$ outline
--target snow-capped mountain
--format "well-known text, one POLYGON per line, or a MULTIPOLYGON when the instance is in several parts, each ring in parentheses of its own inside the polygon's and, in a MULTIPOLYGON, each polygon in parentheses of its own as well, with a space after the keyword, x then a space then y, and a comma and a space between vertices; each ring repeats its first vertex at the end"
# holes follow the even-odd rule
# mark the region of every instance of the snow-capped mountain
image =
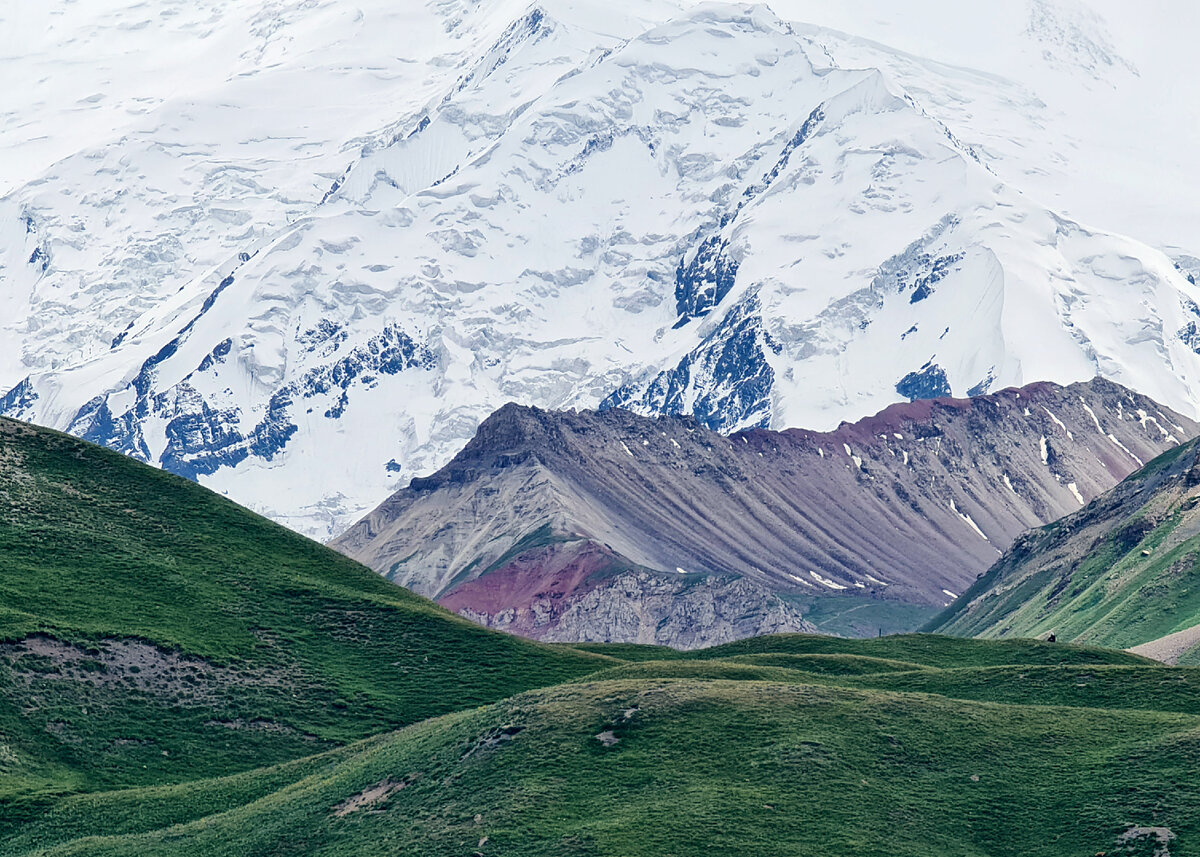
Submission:
MULTIPOLYGON (((1037 137, 1038 99, 1020 83, 942 66, 818 26, 788 23, 763 6, 632 3, 621 11, 582 2, 438 4, 396 13, 389 4, 223 3, 172 7, 182 95, 130 95, 131 120, 95 119, 99 142, 66 153, 0 200, 1 412, 59 427, 193 477, 302 531, 328 536, 402 484, 447 462, 489 412, 509 400, 551 408, 621 406, 643 413, 688 412, 722 432, 753 426, 828 428, 905 398, 974 394, 1031 381, 1111 377, 1188 415, 1200 414, 1200 289, 1166 255, 1141 242, 1077 222, 1023 192, 1015 146, 1037 137), (212 54, 229 73, 186 76, 212 54), (1014 133, 999 127, 1008 109, 1014 133)), ((1031 40, 1069 34, 1056 61, 1100 79, 1130 71, 1105 51, 1096 21, 1042 0, 1030 6, 1031 40)), ((139 22, 128 9, 110 23, 120 33, 139 22)))

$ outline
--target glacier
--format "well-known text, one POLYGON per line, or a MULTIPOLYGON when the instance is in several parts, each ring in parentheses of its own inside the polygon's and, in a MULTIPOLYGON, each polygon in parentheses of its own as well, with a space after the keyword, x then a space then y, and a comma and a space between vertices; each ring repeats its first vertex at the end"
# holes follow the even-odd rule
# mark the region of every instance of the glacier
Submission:
MULTIPOLYGON (((1200 415, 1200 291, 1177 233, 1131 235, 1095 224, 1110 219, 1086 194, 1064 200, 1074 167, 1054 146, 1077 143, 1038 94, 1132 88, 1141 67, 1120 55, 1101 18, 1074 3, 1038 0, 1019 17, 1021 58, 1042 56, 1041 82, 997 73, 991 55, 976 70, 876 42, 896 29, 851 36, 850 24, 797 2, 776 7, 665 2, 429 3, 205 2, 50 4, 41 57, 68 58, 85 74, 45 78, 8 98, 0 217, 0 412, 69 431, 193 478, 295 529, 325 539, 393 491, 448 462, 487 415, 509 400, 549 408, 625 407, 640 413, 691 413, 711 429, 833 427, 905 398, 980 394, 1041 379, 1063 383, 1104 375, 1191 416, 1200 415)), ((39 12, 3 10, 10 33, 43 25, 39 12)))

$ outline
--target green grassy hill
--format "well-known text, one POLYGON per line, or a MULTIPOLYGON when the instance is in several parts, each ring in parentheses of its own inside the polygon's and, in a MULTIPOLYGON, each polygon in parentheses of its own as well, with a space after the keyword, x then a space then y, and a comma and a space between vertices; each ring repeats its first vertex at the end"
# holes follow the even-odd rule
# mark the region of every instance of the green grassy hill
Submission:
POLYGON ((1033 855, 1156 854, 1160 827, 1175 856, 1200 853, 1200 789, 1192 776, 1200 758, 1200 726, 1192 671, 1153 666, 936 668, 886 674, 881 683, 918 675, 917 688, 879 690, 863 675, 850 687, 798 670, 765 666, 733 677, 711 660, 630 663, 637 676, 588 681, 523 693, 491 706, 437 718, 299 763, 220 781, 74 799, 0 846, 0 855, 194 855, 198 857, 276 855, 656 855, 1033 855), (1106 696, 1062 702, 1060 690, 1097 671, 1128 671, 1145 708, 1109 707, 1106 696), (1009 670, 1014 674, 992 694, 1003 698, 1026 670, 1043 671, 1016 703, 969 700, 972 683, 986 689, 988 671, 1009 670), (1165 692, 1189 711, 1153 710, 1155 692, 1165 692), (680 677, 680 667, 690 663, 712 673, 680 677), (199 806, 189 821, 180 816, 180 805, 199 806))
POLYGON ((360 857, 394 855, 665 857, 691 855, 1105 855, 1200 854, 1200 670, 1165 667, 1121 651, 1027 640, 965 640, 925 634, 856 640, 800 635, 759 638, 692 653, 640 646, 544 646, 476 628, 327 550, 183 481, 61 435, 0 420, 0 856, 360 857))
MULTIPOLYGON (((981 637, 1032 637, 1055 633, 1059 639, 1124 648, 1136 646, 1200 624, 1200 441, 1191 441, 1163 455, 1078 512, 1024 536, 980 579, 927 627, 941 633, 981 637)), ((1200 661, 1200 652, 1183 651, 1183 662, 1200 661)))
POLYGON ((1047 665, 1062 664, 1124 664, 1145 663, 1145 659, 1123 652, 1086 646, 1064 645, 1049 646, 1032 639, 1017 639, 989 642, 928 634, 904 634, 878 638, 853 639, 801 634, 789 634, 745 639, 693 653, 691 657, 707 659, 766 653, 851 655, 889 659, 935 667, 980 667, 1013 664, 1047 665))
MULTIPOLYGON (((34 814, 53 795, 219 776, 305 756, 389 729, 581 675, 607 662, 601 655, 544 646, 485 631, 378 577, 367 569, 189 482, 60 434, 0 419, 0 805, 14 800, 34 814)), ((21 816, 10 804, 0 816, 21 816)))

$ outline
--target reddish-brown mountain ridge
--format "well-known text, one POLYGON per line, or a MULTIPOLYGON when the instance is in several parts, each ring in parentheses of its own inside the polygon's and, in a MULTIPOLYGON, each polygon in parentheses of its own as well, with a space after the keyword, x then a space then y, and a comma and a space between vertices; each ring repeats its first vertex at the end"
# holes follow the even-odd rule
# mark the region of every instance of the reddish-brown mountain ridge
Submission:
POLYGON ((939 399, 900 404, 831 432, 751 430, 728 437, 706 430, 687 417, 644 418, 621 410, 552 412, 509 404, 492 415, 453 461, 431 477, 415 479, 334 542, 335 547, 404 585, 482 623, 552 640, 626 640, 696 646, 755 633, 810 627, 802 616, 817 599, 941 606, 968 586, 1023 531, 1073 512, 1157 455, 1200 432, 1199 425, 1124 387, 1099 379, 1064 387, 1044 382, 971 399, 939 399))

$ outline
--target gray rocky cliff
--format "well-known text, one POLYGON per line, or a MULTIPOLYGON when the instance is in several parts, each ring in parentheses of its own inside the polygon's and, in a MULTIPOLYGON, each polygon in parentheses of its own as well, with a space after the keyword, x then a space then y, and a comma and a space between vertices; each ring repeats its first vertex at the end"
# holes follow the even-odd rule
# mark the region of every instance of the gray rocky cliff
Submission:
POLYGON ((875 416, 826 432, 749 430, 726 438, 685 417, 644 418, 621 410, 553 412, 507 404, 481 425, 475 437, 448 466, 398 492, 331 544, 384 575, 481 622, 545 639, 651 640, 683 645, 801 624, 796 606, 816 599, 940 608, 966 588, 1025 530, 1073 512, 1161 452, 1200 432, 1195 423, 1117 384, 1101 379, 1063 387, 1045 382, 974 398, 922 400, 893 406, 875 416), (712 596, 664 594, 691 578, 712 581, 712 596), (620 588, 630 573, 650 575, 637 597, 620 588), (736 598, 744 598, 745 610, 734 619, 736 598))

